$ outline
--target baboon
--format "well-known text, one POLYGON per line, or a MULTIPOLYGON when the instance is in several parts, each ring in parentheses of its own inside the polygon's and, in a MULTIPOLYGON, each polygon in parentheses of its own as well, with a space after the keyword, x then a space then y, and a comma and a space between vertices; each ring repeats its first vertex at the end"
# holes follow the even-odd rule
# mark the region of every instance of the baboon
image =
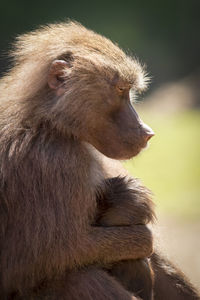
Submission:
MULTIPOLYGON (((107 271, 114 277, 128 290, 143 299, 147 299, 166 300, 170 299, 183 300, 196 300, 200 299, 198 293, 181 271, 176 268, 171 262, 161 256, 157 253, 154 253, 149 259, 125 260, 120 262, 116 262, 107 268, 107 271)), ((107 188, 102 197, 102 193, 98 201, 98 206, 97 223, 106 226, 122 225, 127 226, 133 224, 146 224, 154 218, 154 214, 151 199, 151 194, 148 189, 142 186, 138 180, 134 179, 119 177, 114 177, 109 179, 107 188)))
MULTIPOLYGON (((141 121, 130 103, 129 96, 130 89, 134 93, 144 90, 146 85, 144 70, 138 62, 127 55, 112 42, 74 22, 46 26, 18 38, 12 53, 14 66, 1 80, 0 85, 0 218, 0 299, 102 299, 128 299, 137 299, 137 295, 119 282, 116 267, 111 265, 119 263, 119 267, 123 268, 123 260, 139 260, 140 265, 148 263, 147 259, 152 253, 152 235, 146 224, 152 217, 151 202, 145 201, 147 209, 143 209, 143 201, 133 201, 133 211, 129 212, 126 226, 122 224, 106 225, 105 211, 100 217, 98 204, 101 199, 109 199, 108 184, 113 180, 105 179, 105 172, 94 149, 95 148, 108 157, 116 159, 127 159, 137 155, 153 135, 153 131, 141 121)), ((122 200, 129 207, 130 197, 122 200)), ((160 266, 159 273, 166 273, 164 268, 160 266)), ((115 191, 116 185, 110 184, 111 189, 115 191)), ((111 221, 113 217, 110 206, 111 221)))
MULTIPOLYGON (((97 200, 97 216, 96 223, 105 226, 123 226, 143 224, 147 224, 152 221, 154 217, 153 204, 151 200, 151 195, 148 189, 142 186, 138 180, 132 178, 122 177, 113 177, 106 180, 107 186, 103 193, 101 193, 97 200)), ((130 260, 114 263, 107 269, 111 275, 115 277, 129 290, 133 292, 143 300, 153 299, 153 273, 149 259, 137 260, 130 260)))

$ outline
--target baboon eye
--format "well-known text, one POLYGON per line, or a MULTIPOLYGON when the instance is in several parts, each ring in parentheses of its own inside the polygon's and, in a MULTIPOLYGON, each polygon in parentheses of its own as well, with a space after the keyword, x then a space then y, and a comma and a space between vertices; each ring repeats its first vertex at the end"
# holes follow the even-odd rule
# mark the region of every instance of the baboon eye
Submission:
POLYGON ((125 89, 124 87, 116 86, 117 92, 121 95, 124 93, 125 89))

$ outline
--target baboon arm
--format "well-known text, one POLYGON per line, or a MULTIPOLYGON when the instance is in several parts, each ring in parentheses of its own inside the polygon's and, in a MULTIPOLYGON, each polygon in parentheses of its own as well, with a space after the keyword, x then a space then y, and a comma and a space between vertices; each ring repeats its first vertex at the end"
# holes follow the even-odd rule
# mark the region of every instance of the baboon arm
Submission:
MULTIPOLYGON (((150 255, 152 250, 152 240, 151 233, 145 226, 141 225, 108 228, 89 225, 88 211, 90 207, 91 193, 83 194, 86 184, 81 184, 80 178, 77 179, 77 168, 63 168, 63 161, 54 155, 56 151, 61 156, 70 151, 58 143, 53 142, 44 150, 40 145, 46 145, 39 136, 35 143, 27 154, 19 160, 11 158, 6 170, 6 184, 3 188, 4 197, 1 202, 10 201, 10 217, 5 220, 6 233, 1 251, 2 268, 4 272, 2 280, 4 288, 8 290, 13 290, 17 287, 21 288, 33 286, 46 277, 52 277, 59 272, 93 263, 106 263, 127 258, 137 258, 150 255), (49 147, 55 151, 48 152, 49 147), (73 177, 73 184, 69 185, 73 177), (28 274, 32 274, 31 279, 28 274)), ((78 157, 76 151, 72 151, 73 158, 77 163, 78 157)), ((80 173, 80 177, 84 173, 84 169, 80 173)), ((81 168, 81 162, 78 167, 81 168)))
MULTIPOLYGON (((93 226, 91 231, 89 234, 89 242, 85 246, 83 242, 87 260, 89 257, 90 262, 99 262, 102 264, 104 264, 125 259, 134 259, 146 257, 150 255, 152 251, 152 236, 150 230, 144 225, 133 225, 135 226, 113 227, 109 227, 93 226), (90 259, 88 253, 90 253, 90 259)), ((84 258, 84 255, 78 256, 84 258)))
POLYGON ((151 262, 155 277, 154 288, 154 296, 156 300, 200 300, 200 296, 195 289, 185 277, 183 273, 182 273, 170 262, 156 253, 151 256, 151 262))

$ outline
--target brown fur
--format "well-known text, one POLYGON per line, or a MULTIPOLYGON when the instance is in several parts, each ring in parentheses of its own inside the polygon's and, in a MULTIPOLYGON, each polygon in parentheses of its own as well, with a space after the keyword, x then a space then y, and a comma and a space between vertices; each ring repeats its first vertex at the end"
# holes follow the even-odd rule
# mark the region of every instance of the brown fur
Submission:
MULTIPOLYGON (((0 299, 14 298, 19 299, 96 299, 137 299, 114 279, 105 268, 123 260, 140 259, 149 256, 152 251, 152 238, 149 229, 144 225, 145 221, 126 226, 100 226, 94 225, 98 209, 96 201, 98 197, 103 199, 107 189, 104 170, 91 144, 108 157, 120 159, 129 158, 135 155, 146 145, 147 141, 153 134, 151 130, 143 124, 129 102, 129 87, 135 92, 145 88, 144 71, 138 62, 129 57, 109 40, 88 30, 76 23, 66 23, 46 26, 29 34, 19 37, 13 51, 14 67, 0 82, 0 220, 0 299)), ((152 213, 151 206, 147 206, 145 219, 141 213, 142 220, 148 220, 152 213)), ((133 217, 137 215, 132 211, 133 217)))
MULTIPOLYGON (((97 224, 104 226, 125 226, 141 224, 147 224, 155 219, 154 218, 153 203, 151 199, 151 194, 149 190, 143 186, 141 184, 138 179, 130 178, 126 177, 113 177, 106 180, 106 188, 104 192, 100 194, 97 201, 98 205, 97 224)), ((143 260, 139 259, 137 260, 128 260, 112 264, 108 269, 109 273, 120 281, 126 289, 131 291, 142 299, 145 300, 149 300, 153 299, 153 272, 149 259, 143 260)))
POLYGON ((155 279, 154 292, 156 300, 166 300, 170 299, 179 300, 200 300, 200 296, 198 292, 192 285, 182 272, 176 268, 173 264, 166 259, 161 256, 157 253, 154 253, 151 258, 151 262, 155 275, 155 279))
MULTIPOLYGON (((200 297, 195 289, 181 271, 174 267, 173 264, 161 256, 157 253, 155 253, 148 259, 128 260, 114 263, 108 268, 108 272, 120 282, 129 291, 145 300, 148 299, 165 300, 169 299, 178 300, 198 300, 200 297)), ((106 226, 122 225, 145 224, 153 220, 154 215, 153 211, 153 207, 151 199, 151 195, 147 189, 142 186, 139 181, 135 179, 131 179, 127 177, 114 177, 107 180, 107 188, 103 196, 101 195, 98 201, 98 208, 97 223, 106 226)), ((115 175, 118 173, 121 174, 120 168, 115 175)))
MULTIPOLYGON (((73 272, 88 265, 94 264, 103 266, 124 259, 136 259, 148 256, 152 251, 152 240, 151 233, 145 225, 103 227, 104 226, 92 226, 96 213, 96 197, 100 190, 104 190, 104 172, 97 158, 88 142, 104 153, 114 158, 125 158, 137 154, 146 143, 146 137, 149 131, 142 123, 127 101, 130 85, 136 90, 145 87, 142 79, 143 71, 138 63, 125 55, 119 48, 108 40, 74 23, 68 23, 49 26, 19 38, 14 50, 15 67, 1 80, 0 137, 0 181, 1 185, 0 204, 0 245, 0 280, 1 300, 12 295, 30 295, 31 290, 38 291, 37 297, 44 294, 46 284, 60 282, 66 277, 66 286, 75 276, 73 272), (124 120, 125 124, 120 123, 124 120)), ((134 299, 127 291, 114 282, 110 276, 97 268, 92 273, 93 280, 92 293, 90 289, 90 283, 86 284, 91 276, 90 270, 85 270, 84 285, 80 282, 80 286, 85 290, 77 292, 85 295, 86 299, 102 299, 101 293, 108 295, 107 299, 122 299, 134 299), (101 281, 108 281, 106 286, 101 285, 101 281), (113 284, 116 288, 115 293, 111 292, 113 284)), ((62 294, 63 299, 70 299, 70 289, 57 284, 49 299, 56 299, 62 294)), ((76 275, 78 282, 80 275, 76 275)), ((74 295, 74 300, 79 297, 74 295)))

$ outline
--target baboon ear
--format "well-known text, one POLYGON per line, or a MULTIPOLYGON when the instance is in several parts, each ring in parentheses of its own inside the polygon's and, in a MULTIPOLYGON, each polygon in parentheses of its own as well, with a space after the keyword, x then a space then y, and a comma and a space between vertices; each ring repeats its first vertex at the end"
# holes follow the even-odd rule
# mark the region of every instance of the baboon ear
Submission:
POLYGON ((71 68, 70 67, 70 65, 64 60, 54 60, 51 65, 49 69, 47 81, 50 88, 54 90, 58 96, 61 96, 65 91, 63 83, 67 73, 67 69, 71 68))

